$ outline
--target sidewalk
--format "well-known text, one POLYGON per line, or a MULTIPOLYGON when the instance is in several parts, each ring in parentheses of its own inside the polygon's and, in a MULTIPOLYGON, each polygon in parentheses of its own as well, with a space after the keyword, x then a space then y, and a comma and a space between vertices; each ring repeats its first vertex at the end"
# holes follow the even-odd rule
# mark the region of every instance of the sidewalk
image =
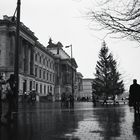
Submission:
POLYGON ((60 103, 38 103, 34 105, 26 105, 24 106, 20 104, 19 106, 18 119, 16 124, 16 122, 12 124, 5 126, 0 127, 1 136, 1 140, 58 140, 136 140, 140 139, 140 128, 138 124, 134 119, 133 109, 128 107, 128 105, 122 105, 114 106, 110 105, 107 107, 105 106, 93 107, 93 104, 90 102, 83 102, 79 103, 75 103, 75 109, 69 109, 65 108, 61 109, 60 103))

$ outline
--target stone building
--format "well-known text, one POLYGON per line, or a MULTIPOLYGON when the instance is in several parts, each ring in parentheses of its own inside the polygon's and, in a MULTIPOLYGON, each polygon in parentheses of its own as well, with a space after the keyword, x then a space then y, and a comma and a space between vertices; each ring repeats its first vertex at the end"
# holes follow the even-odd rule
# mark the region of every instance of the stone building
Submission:
POLYGON ((75 95, 77 100, 82 96, 80 94, 83 90, 83 75, 79 72, 76 73, 76 77, 75 90, 75 95))
MULTIPOLYGON (((34 48, 37 38, 32 31, 27 28, 22 22, 20 25, 20 38, 19 43, 20 41, 19 52, 19 60, 18 58, 19 64, 19 92, 21 95, 23 91, 32 89, 35 85, 34 66, 34 48)), ((11 18, 7 16, 4 16, 3 20, 0 20, 0 62, 0 72, 4 73, 7 79, 12 72, 13 74, 14 69, 15 51, 15 37, 16 27, 15 22, 11 22, 11 18)))
POLYGON ((89 98, 87 99, 92 100, 92 85, 93 79, 88 78, 84 78, 83 81, 83 89, 80 93, 81 98, 84 97, 85 98, 89 98))
MULTIPOLYGON (((55 60, 52 54, 42 45, 38 42, 38 39, 31 30, 27 27, 21 22, 20 25, 20 35, 19 56, 19 60, 18 58, 19 64, 19 95, 21 95, 25 92, 28 92, 34 89, 36 89, 37 92, 40 97, 42 96, 46 96, 49 94, 53 96, 54 96, 54 92, 55 74, 54 63, 55 65, 55 60)), ((15 41, 16 23, 11 20, 11 17, 6 16, 5 15, 1 21, 0 19, 0 73, 4 73, 7 80, 8 77, 9 79, 10 74, 14 72, 15 49, 15 41)))
MULTIPOLYGON (((47 47, 48 50, 54 54, 55 60, 55 70, 56 74, 55 85, 55 98, 56 100, 60 100, 61 98, 61 94, 64 92, 68 95, 72 93, 72 78, 73 80, 73 88, 74 90, 74 86, 76 81, 76 68, 78 67, 76 62, 74 58, 71 58, 63 49, 63 45, 59 42, 55 44, 51 42, 53 41, 50 38, 49 43, 49 45, 47 47)), ((75 91, 73 92, 74 96, 75 96, 75 91)))
MULTIPOLYGON (((75 59, 70 57, 63 49, 63 45, 59 42, 56 44, 52 43, 51 38, 49 41, 49 45, 45 48, 39 41, 38 43, 38 39, 31 30, 27 27, 21 22, 20 23, 20 30, 19 34, 20 38, 19 53, 19 60, 18 58, 19 64, 19 95, 23 95, 23 93, 27 92, 28 94, 31 90, 35 89, 38 94, 39 99, 48 98, 54 101, 55 100, 60 100, 61 98, 61 93, 66 92, 67 94, 71 94, 72 92, 72 78, 73 80, 73 89, 74 89, 76 81, 76 71, 77 65, 75 59)), ((4 74, 6 79, 8 79, 11 73, 14 73, 15 49, 16 31, 16 22, 11 20, 12 18, 13 17, 4 16, 0 21, 0 73, 4 74)))
POLYGON ((37 42, 35 46, 35 55, 34 53, 35 59, 34 63, 35 77, 35 88, 37 92, 37 94, 38 92, 41 100, 41 97, 52 98, 51 100, 55 100, 54 95, 55 78, 55 60, 53 54, 46 49, 43 45, 38 42, 37 42))

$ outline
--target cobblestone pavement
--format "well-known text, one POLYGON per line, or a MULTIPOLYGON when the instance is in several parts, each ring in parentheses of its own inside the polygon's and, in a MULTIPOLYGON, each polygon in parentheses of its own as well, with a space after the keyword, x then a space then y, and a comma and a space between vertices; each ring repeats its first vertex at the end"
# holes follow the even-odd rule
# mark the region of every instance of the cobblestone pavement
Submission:
POLYGON ((10 124, 0 126, 0 134, 1 140, 140 140, 140 122, 136 119, 134 119, 134 113, 133 108, 131 108, 127 105, 118 105, 114 107, 113 105, 105 106, 100 106, 94 107, 92 103, 88 102, 84 103, 75 103, 74 109, 61 108, 60 103, 38 103, 34 105, 19 105, 18 117, 17 121, 10 124))

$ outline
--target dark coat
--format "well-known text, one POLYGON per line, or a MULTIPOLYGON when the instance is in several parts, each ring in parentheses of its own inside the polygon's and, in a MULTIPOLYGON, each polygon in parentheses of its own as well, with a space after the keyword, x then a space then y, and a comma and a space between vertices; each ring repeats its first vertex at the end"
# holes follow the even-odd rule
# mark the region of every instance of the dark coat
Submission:
POLYGON ((139 103, 140 99, 140 85, 138 84, 133 84, 130 86, 129 93, 129 100, 130 104, 132 104, 136 101, 138 101, 139 103))

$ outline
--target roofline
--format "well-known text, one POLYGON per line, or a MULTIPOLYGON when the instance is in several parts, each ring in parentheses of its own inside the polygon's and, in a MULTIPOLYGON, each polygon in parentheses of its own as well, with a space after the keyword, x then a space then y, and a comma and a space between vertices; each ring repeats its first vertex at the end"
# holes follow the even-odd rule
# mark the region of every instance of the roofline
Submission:
POLYGON ((93 80, 95 79, 89 78, 83 78, 83 80, 93 80))
POLYGON ((54 54, 50 52, 47 48, 38 41, 37 41, 35 45, 35 47, 37 47, 46 53, 50 56, 53 57, 54 60, 55 58, 54 54))
MULTIPOLYGON (((6 15, 2 17, 4 18, 2 19, 0 19, 0 25, 7 25, 8 27, 12 27, 12 26, 16 27, 16 21, 12 22, 11 19, 11 17, 9 17, 6 15)), ((26 33, 28 35, 35 40, 39 40, 38 39, 34 34, 34 32, 33 32, 26 26, 21 22, 20 23, 20 31, 22 31, 26 33)), ((15 32, 17 31, 15 30, 14 30, 15 32)))

